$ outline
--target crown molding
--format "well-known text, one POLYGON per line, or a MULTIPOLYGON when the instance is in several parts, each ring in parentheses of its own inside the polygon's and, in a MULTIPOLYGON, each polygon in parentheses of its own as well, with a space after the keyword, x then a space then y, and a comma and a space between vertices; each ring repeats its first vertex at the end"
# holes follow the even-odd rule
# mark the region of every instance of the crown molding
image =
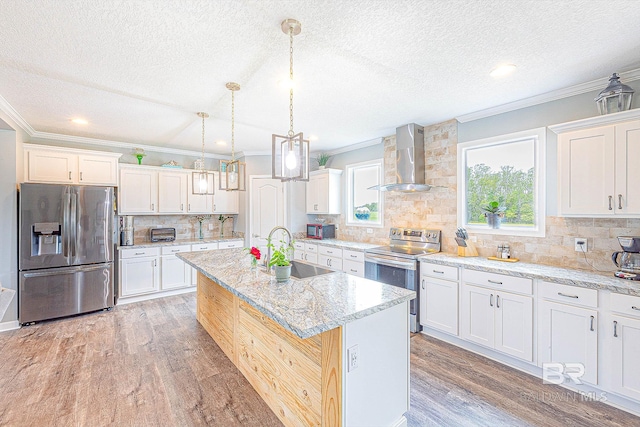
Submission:
POLYGON ((271 150, 255 150, 253 151, 241 151, 237 153, 237 157, 239 158, 251 156, 271 156, 272 152, 271 150))
MULTIPOLYGON (((602 78, 592 81, 553 91, 547 93, 497 106, 456 117, 459 123, 464 123, 496 115, 528 107, 569 97, 603 89, 605 85, 602 78)), ((626 82, 640 80, 640 69, 635 69, 625 72, 619 73, 620 78, 626 82)))
POLYGON ((17 126, 30 136, 36 132, 26 121, 8 102, 5 98, 0 95, 0 110, 4 112, 17 126))
POLYGON ((631 110, 615 113, 587 118, 548 126, 548 129, 558 134, 570 131, 586 129, 598 126, 609 125, 636 119, 640 118, 640 108, 636 108, 631 110))
POLYGON ((327 153, 331 156, 368 147, 380 144, 384 141, 385 137, 378 137, 373 139, 354 144, 349 146, 327 151, 327 153))

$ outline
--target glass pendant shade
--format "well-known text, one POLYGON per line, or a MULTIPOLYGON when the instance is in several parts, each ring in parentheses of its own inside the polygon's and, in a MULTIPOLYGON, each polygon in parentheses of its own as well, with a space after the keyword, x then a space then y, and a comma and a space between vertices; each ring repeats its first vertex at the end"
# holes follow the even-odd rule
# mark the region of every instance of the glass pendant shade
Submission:
POLYGON ((219 185, 219 190, 234 191, 246 191, 246 182, 245 178, 246 166, 245 162, 222 160, 221 159, 220 164, 221 177, 219 185))
POLYGON ((208 113, 201 112, 196 113, 202 120, 202 157, 194 162, 194 169, 198 169, 192 172, 192 183, 191 181, 192 194, 197 195, 214 195, 214 173, 206 170, 205 171, 204 152, 205 119, 209 117, 208 113))
POLYGON ((291 137, 278 135, 272 135, 272 178, 284 181, 309 181, 309 141, 303 139, 303 134, 299 133, 291 137))
POLYGON ((627 85, 621 83, 618 76, 616 72, 609 78, 609 85, 603 90, 599 94, 595 99, 599 112, 602 115, 624 111, 631 109, 632 98, 635 91, 627 85))

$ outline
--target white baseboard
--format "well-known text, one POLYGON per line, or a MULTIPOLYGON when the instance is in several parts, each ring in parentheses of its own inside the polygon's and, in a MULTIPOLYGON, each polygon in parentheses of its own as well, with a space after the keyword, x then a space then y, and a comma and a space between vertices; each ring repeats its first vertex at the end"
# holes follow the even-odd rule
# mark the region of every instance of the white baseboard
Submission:
POLYGON ((132 296, 128 297, 120 297, 118 300, 117 305, 124 305, 132 303, 155 299, 160 298, 194 292, 198 289, 194 286, 190 287, 172 290, 158 292, 141 295, 132 296))
POLYGON ((0 323, 0 332, 18 329, 20 328, 19 322, 16 320, 14 321, 4 322, 0 323))

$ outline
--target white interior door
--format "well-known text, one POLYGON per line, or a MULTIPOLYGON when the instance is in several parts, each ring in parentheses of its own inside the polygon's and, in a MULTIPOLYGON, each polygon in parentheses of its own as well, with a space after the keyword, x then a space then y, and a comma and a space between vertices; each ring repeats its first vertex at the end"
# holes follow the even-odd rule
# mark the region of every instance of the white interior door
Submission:
MULTIPOLYGON (((267 239, 270 231, 277 226, 284 226, 285 222, 285 206, 284 187, 282 181, 266 177, 256 177, 252 176, 250 179, 250 227, 251 245, 259 248, 261 252, 266 254, 267 239)), ((280 238, 279 235, 274 238, 280 238)))

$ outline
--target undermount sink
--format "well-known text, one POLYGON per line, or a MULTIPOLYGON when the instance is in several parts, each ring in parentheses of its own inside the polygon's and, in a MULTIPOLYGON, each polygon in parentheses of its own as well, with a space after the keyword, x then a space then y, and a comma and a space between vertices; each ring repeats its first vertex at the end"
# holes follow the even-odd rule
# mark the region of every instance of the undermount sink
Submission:
POLYGON ((326 269, 321 267, 303 263, 295 261, 291 261, 291 276, 296 278, 301 279, 322 275, 335 272, 332 270, 326 269))

